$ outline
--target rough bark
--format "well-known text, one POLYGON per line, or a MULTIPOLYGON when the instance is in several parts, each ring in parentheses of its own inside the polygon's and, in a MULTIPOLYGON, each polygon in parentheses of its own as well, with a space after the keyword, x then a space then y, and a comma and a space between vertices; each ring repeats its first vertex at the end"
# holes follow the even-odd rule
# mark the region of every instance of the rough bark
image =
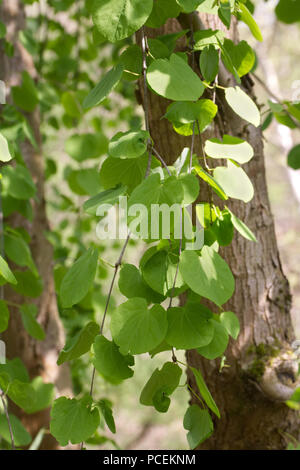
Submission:
MULTIPOLYGON (((27 113, 26 117, 32 127, 39 150, 35 150, 28 140, 22 144, 22 154, 37 187, 37 197, 33 204, 33 222, 26 221, 21 215, 16 213, 9 217, 9 225, 17 227, 24 227, 31 237, 30 245, 33 257, 44 284, 43 294, 37 299, 24 298, 8 287, 5 288, 5 299, 18 304, 33 302, 38 306, 38 319, 46 333, 46 339, 40 342, 33 339, 25 331, 17 308, 10 307, 10 320, 9 327, 3 336, 6 343, 8 359, 19 357, 25 364, 31 378, 41 376, 45 382, 55 383, 58 394, 71 394, 71 382, 69 370, 66 365, 58 367, 56 363, 58 352, 63 346, 65 341, 63 328, 58 314, 52 269, 53 265, 52 247, 45 238, 45 231, 49 230, 46 214, 44 192, 44 175, 40 126, 40 117, 38 108, 32 113, 27 113)), ((8 92, 12 86, 20 84, 22 70, 29 72, 33 78, 37 78, 32 58, 17 40, 19 31, 25 28, 25 16, 23 2, 18 0, 3 0, 0 10, 0 17, 7 27, 7 39, 13 43, 15 48, 14 58, 7 57, 1 46, 0 53, 0 60, 1 66, 0 77, 5 83, 8 92)), ((21 419, 33 437, 41 427, 49 429, 50 409, 44 410, 32 415, 27 415, 11 403, 11 408, 21 419)), ((40 448, 53 449, 57 447, 57 441, 47 433, 40 448)))
MULTIPOLYGON (((286 433, 299 437, 299 417, 283 403, 291 394, 297 385, 297 356, 291 347, 294 337, 290 313, 291 297, 288 282, 282 270, 276 240, 273 218, 268 197, 265 174, 263 142, 261 131, 240 118, 227 105, 222 90, 217 90, 216 101, 219 108, 219 116, 215 120, 215 124, 205 133, 204 138, 219 137, 226 133, 245 139, 253 146, 255 154, 251 162, 243 166, 254 186, 255 196, 248 204, 232 199, 227 204, 232 211, 251 228, 257 236, 258 243, 251 243, 236 233, 232 244, 220 251, 232 270, 236 283, 235 293, 223 308, 237 313, 241 324, 241 332, 237 341, 230 341, 226 354, 226 368, 219 372, 220 360, 207 361, 194 350, 187 352, 188 364, 202 370, 207 384, 221 412, 221 421, 214 418, 215 430, 212 437, 202 445, 200 449, 281 449, 286 447, 286 433)), ((175 133, 167 120, 161 119, 170 102, 150 92, 149 96, 150 130, 156 148, 167 163, 171 164, 178 156, 182 148, 191 144, 191 138, 185 138, 175 133)), ((160 30, 146 29, 147 36, 152 37, 180 30, 193 22, 194 30, 201 28, 224 29, 217 17, 212 15, 193 15, 192 19, 183 14, 176 20, 171 20, 160 30)), ((234 78, 222 67, 219 74, 219 83, 224 86, 235 85, 234 78)), ((254 99, 253 82, 248 75, 242 79, 242 88, 254 99)), ((201 182, 200 201, 210 201, 207 185, 201 182)), ((228 36, 237 41, 236 23, 234 23, 228 36)), ((212 195, 214 202, 222 208, 224 203, 216 196, 212 195)), ((196 389, 193 377, 188 372, 188 382, 196 389)), ((202 155, 197 138, 196 153, 202 155)), ((196 56, 195 71, 199 73, 198 61, 196 56)), ((140 92, 143 102, 143 91, 140 85, 140 92)), ((193 395, 190 402, 197 403, 193 395)), ((179 49, 185 48, 185 44, 180 44, 179 49)), ((215 162, 212 166, 216 166, 222 162, 215 162)))

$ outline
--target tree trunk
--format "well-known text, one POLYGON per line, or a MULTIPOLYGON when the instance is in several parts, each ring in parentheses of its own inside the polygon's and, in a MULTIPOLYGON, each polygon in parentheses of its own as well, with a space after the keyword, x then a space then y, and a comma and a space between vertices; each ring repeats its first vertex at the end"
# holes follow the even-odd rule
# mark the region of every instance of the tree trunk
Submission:
MULTIPOLYGON (((235 293, 223 308, 238 314, 241 326, 241 332, 237 341, 230 340, 226 353, 226 367, 219 373, 220 359, 209 361, 200 356, 196 350, 187 351, 188 364, 202 370, 207 384, 221 412, 221 420, 214 418, 214 434, 199 448, 204 449, 286 449, 286 433, 292 434, 297 439, 299 435, 299 420, 296 413, 288 408, 283 402, 290 397, 297 384, 297 357, 291 347, 294 337, 290 313, 291 297, 287 280, 282 271, 266 184, 262 134, 260 128, 253 127, 234 113, 225 102, 223 90, 217 89, 216 100, 219 110, 213 129, 205 132, 203 140, 228 134, 242 138, 249 142, 254 149, 254 157, 244 168, 253 183, 255 194, 251 202, 245 204, 241 201, 231 200, 227 204, 232 211, 251 228, 257 237, 258 243, 249 242, 236 233, 231 245, 221 250, 221 254, 230 266, 236 281, 235 293)), ((185 146, 190 146, 192 138, 182 137, 174 132, 170 123, 162 118, 170 102, 153 93, 149 93, 150 130, 155 147, 168 164, 172 164, 185 146)), ((177 20, 172 19, 160 30, 146 29, 146 36, 153 37, 188 28, 192 22, 194 31, 201 28, 224 29, 217 16, 195 14, 190 15, 180 15, 177 20)), ((221 65, 219 75, 219 83, 223 86, 235 86, 234 78, 221 65)), ((242 89, 255 100, 252 80, 248 75, 242 78, 242 89)), ((201 182, 200 201, 210 201, 207 185, 201 182)), ((225 33, 234 41, 238 40, 236 25, 234 21, 230 31, 225 33)), ((188 382, 196 391, 196 383, 188 371, 188 382)), ((222 208, 223 202, 213 194, 213 202, 222 208)), ((194 70, 199 74, 198 57, 196 53, 194 70)), ((198 137, 194 152, 200 154, 198 137)), ((143 88, 140 83, 140 92, 143 102, 143 88)), ((197 404, 197 399, 192 395, 191 402, 197 404)), ((182 49, 186 46, 181 43, 178 49, 182 49)), ((215 167, 222 162, 215 161, 215 167)), ((206 97, 211 98, 209 90, 206 97)))
MULTIPOLYGON (((50 230, 46 216, 44 193, 44 178, 40 126, 40 116, 37 108, 33 113, 26 113, 26 117, 32 127, 39 150, 35 150, 28 140, 22 144, 22 154, 37 187, 37 197, 33 204, 33 221, 29 222, 16 212, 10 217, 9 224, 15 227, 24 227, 31 236, 31 248, 33 257, 44 284, 43 294, 37 299, 30 299, 17 294, 9 287, 5 287, 5 299, 16 304, 35 302, 38 308, 38 319, 46 333, 46 339, 38 342, 28 335, 24 328, 17 308, 10 307, 10 320, 9 327, 3 336, 6 343, 7 355, 9 359, 19 357, 25 364, 31 378, 41 376, 45 382, 55 383, 58 394, 71 394, 71 382, 69 370, 67 365, 57 366, 56 362, 58 353, 65 343, 64 331, 58 314, 52 269, 53 265, 52 247, 45 238, 45 231, 50 230)), ((14 44, 15 50, 14 57, 11 58, 5 55, 2 46, 0 50, 0 60, 1 66, 0 77, 4 82, 8 92, 12 86, 20 84, 22 71, 26 70, 35 79, 36 74, 32 58, 18 41, 18 32, 25 28, 25 16, 23 2, 19 0, 3 0, 0 10, 0 17, 7 27, 7 39, 14 44)), ((49 429, 50 411, 49 409, 30 415, 28 415, 11 403, 11 410, 19 416, 30 433, 34 437, 41 428, 49 429)), ((45 435, 41 448, 54 449, 59 445, 49 433, 45 435)))

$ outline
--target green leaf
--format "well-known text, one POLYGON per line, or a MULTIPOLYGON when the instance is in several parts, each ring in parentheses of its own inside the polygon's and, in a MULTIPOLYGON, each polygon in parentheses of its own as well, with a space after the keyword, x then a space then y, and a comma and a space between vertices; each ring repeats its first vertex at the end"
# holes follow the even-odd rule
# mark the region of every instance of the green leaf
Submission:
POLYGON ((208 438, 210 437, 213 432, 213 423, 208 411, 202 409, 197 405, 194 404, 189 407, 186 412, 184 418, 183 424, 185 429, 189 431, 187 437, 188 442, 191 449, 195 449, 208 438))
POLYGON ((221 312, 220 319, 221 323, 230 335, 236 340, 239 334, 240 330, 240 325, 238 317, 232 312, 231 311, 221 312))
MULTIPOLYGON (((180 134, 185 136, 193 134, 193 123, 198 120, 200 132, 204 131, 207 126, 211 123, 217 113, 218 107, 211 100, 205 99, 201 99, 195 103, 189 102, 176 102, 171 104, 167 109, 165 116, 173 125, 175 131, 180 134)), ((198 135, 198 126, 195 125, 194 131, 195 135, 198 135)))
POLYGON ((93 4, 92 11, 93 22, 101 34, 103 36, 111 42, 119 41, 135 33, 146 21, 152 10, 153 4, 153 0, 143 0, 142 2, 139 0, 112 0, 108 2, 107 0, 95 0, 93 4))
POLYGON ((226 302, 233 295, 235 284, 233 276, 226 262, 211 248, 207 246, 204 246, 201 251, 201 255, 199 256, 193 251, 185 251, 181 254, 179 268, 183 278, 190 288, 199 295, 212 300, 216 305, 220 306, 226 302))
POLYGON ((219 56, 218 52, 213 45, 210 45, 205 47, 201 53, 200 58, 200 69, 202 74, 207 82, 212 82, 218 74, 219 64, 219 56))
POLYGON ((194 39, 195 43, 194 46, 194 50, 202 50, 206 47, 212 44, 215 48, 219 49, 224 40, 224 32, 220 30, 205 29, 205 30, 196 31, 194 34, 194 39))
POLYGON ((5 38, 6 34, 6 28, 5 24, 1 21, 0 22, 0 39, 1 39, 5 38))
POLYGON ((51 411, 50 432, 54 436, 61 446, 66 446, 69 441, 73 444, 77 444, 86 440, 93 435, 100 423, 100 419, 99 412, 97 408, 92 409, 92 398, 86 396, 80 399, 70 399, 66 397, 61 397, 55 400, 51 411))
POLYGON ((3 278, 8 282, 12 284, 17 284, 17 281, 14 275, 10 269, 7 263, 1 255, 0 256, 0 273, 3 278))
POLYGON ((174 18, 178 16, 181 10, 181 9, 176 0, 154 0, 153 8, 151 14, 146 22, 146 26, 153 28, 158 28, 164 24, 168 18, 174 18))
POLYGON ((230 2, 225 0, 221 0, 219 6, 218 11, 218 15, 221 20, 225 26, 229 29, 230 28, 231 20, 231 7, 230 2))
POLYGON ((254 37, 259 41, 263 41, 263 38, 260 30, 256 22, 246 6, 246 5, 241 2, 237 2, 240 10, 237 15, 238 19, 244 22, 249 28, 254 37))
POLYGON ((2 134, 0 131, 0 161, 5 162, 7 162, 11 160, 12 159, 11 152, 10 154, 8 143, 6 139, 2 134))
POLYGON ((134 365, 134 358, 129 355, 122 355, 119 351, 118 346, 113 342, 108 340, 103 336, 97 335, 93 347, 94 356, 92 360, 94 366, 99 373, 109 382, 115 385, 133 376, 133 370, 129 366, 134 365))
POLYGON ((34 274, 38 277, 38 272, 34 262, 28 245, 21 236, 17 236, 13 234, 4 234, 4 245, 6 256, 17 265, 29 267, 34 274))
POLYGON ((207 308, 200 304, 193 304, 183 308, 179 307, 170 308, 167 312, 168 320, 168 329, 166 339, 167 343, 178 349, 192 349, 209 344, 213 338, 214 330, 213 324, 211 321, 212 313, 207 308))
POLYGON ((130 81, 133 80, 137 80, 139 76, 142 72, 142 51, 140 46, 133 44, 126 49, 120 56, 119 63, 123 66, 124 70, 123 77, 130 81))
MULTIPOLYGON (((161 250, 154 254, 145 264, 142 269, 143 278, 148 285, 155 291, 165 296, 169 290, 173 288, 175 276, 177 271, 178 257, 174 255, 170 254, 166 250, 161 250)), ((183 280, 178 272, 175 287, 181 287, 183 284, 183 280)))
POLYGON ((7 387, 7 391, 6 393, 11 400, 28 414, 32 414, 49 407, 53 401, 54 395, 54 386, 51 384, 44 384, 41 377, 37 377, 30 383, 24 383, 18 379, 14 379, 7 383, 3 383, 3 376, 0 375, 1 380, 0 381, 1 388, 5 390, 7 387))
POLYGON ((241 77, 245 75, 251 71, 254 65, 256 60, 254 51, 249 44, 245 40, 241 41, 237 44, 234 44, 234 42, 228 39, 224 40, 223 48, 227 52, 222 54, 222 59, 225 65, 231 73, 232 71, 232 65, 233 65, 239 76, 241 77), (232 64, 229 64, 227 57, 229 56, 232 64))
POLYGON ((194 168, 198 176, 211 186, 211 187, 218 196, 223 200, 227 200, 228 198, 227 194, 225 193, 223 189, 215 179, 214 177, 213 177, 199 166, 197 165, 196 164, 194 168))
POLYGON ((14 167, 8 165, 2 168, 3 186, 4 192, 13 197, 17 199, 25 200, 35 196, 36 192, 36 187, 33 181, 30 173, 28 169, 21 165, 18 164, 14 167))
POLYGON ((234 234, 234 227, 232 223, 230 214, 227 210, 223 210, 218 216, 215 220, 210 227, 211 232, 214 234, 220 246, 225 246, 229 245, 232 241, 234 234))
POLYGON ((65 150, 72 158, 78 162, 84 161, 88 159, 93 159, 97 158, 107 152, 108 146, 108 142, 106 137, 102 134, 92 134, 88 133, 86 134, 76 134, 71 136, 66 140, 65 145, 65 150))
POLYGON ((127 298, 140 297, 146 298, 147 302, 159 303, 163 301, 164 297, 155 292, 149 287, 146 284, 143 280, 140 271, 134 265, 130 264, 123 264, 120 272, 119 283, 118 283, 121 293, 127 297, 127 298))
POLYGON ((203 347, 197 348, 198 353, 207 359, 213 360, 222 355, 226 349, 228 344, 229 338, 227 331, 223 325, 216 321, 212 320, 214 324, 214 335, 212 341, 208 345, 203 347))
POLYGON ((25 329, 29 334, 31 336, 35 339, 41 341, 45 340, 45 332, 41 325, 37 322, 35 318, 37 314, 37 306, 34 304, 23 304, 20 308, 21 315, 23 324, 25 329))
POLYGON ((71 91, 67 91, 62 94, 61 99, 61 103, 67 115, 71 116, 71 117, 79 119, 81 117, 82 111, 81 105, 79 100, 78 97, 75 92, 71 91))
POLYGON ((87 252, 82 255, 72 266, 64 277, 60 287, 60 295, 61 303, 63 308, 69 308, 83 299, 91 287, 93 283, 96 272, 98 256, 98 250, 90 248, 87 252))
POLYGON ((197 385, 197 386, 202 397, 209 408, 214 412, 219 419, 220 417, 220 413, 218 408, 206 384, 202 375, 201 371, 196 369, 192 367, 190 367, 194 375, 197 385))
POLYGON ((140 130, 138 131, 118 132, 111 140, 109 144, 108 151, 111 157, 124 159, 131 158, 137 158, 144 154, 147 149, 147 143, 150 136, 147 131, 140 130))
POLYGON ((14 271, 14 275, 16 279, 17 283, 12 286, 15 291, 25 296, 35 298, 40 296, 43 290, 43 283, 42 279, 38 277, 30 271, 14 271))
POLYGON ((300 144, 298 144, 291 149, 288 155, 287 160, 288 166, 296 170, 300 168, 300 144))
POLYGON ((0 333, 4 332, 8 327, 8 325, 10 314, 6 303, 4 300, 0 300, 0 333))
POLYGON ((99 327, 97 323, 92 321, 87 323, 84 328, 68 341, 60 353, 57 362, 58 366, 65 362, 78 358, 90 350, 91 346, 94 342, 96 336, 99 332, 99 327))
POLYGON ((16 106, 17 106, 23 110, 29 112, 33 112, 36 107, 38 103, 38 95, 36 87, 34 81, 27 71, 23 71, 22 76, 22 82, 21 86, 16 86, 12 87, 12 94, 13 100, 16 106))
POLYGON ((158 94, 166 98, 176 101, 196 101, 203 93, 205 88, 200 79, 186 62, 176 54, 172 54, 169 60, 167 59, 155 59, 150 65, 147 72, 147 80, 150 87, 158 94))
POLYGON ((153 406, 160 412, 166 412, 170 405, 170 400, 169 396, 175 391, 179 384, 182 373, 181 368, 176 364, 167 361, 159 371, 158 367, 153 373, 144 387, 141 393, 140 399, 140 403, 146 406, 153 406))
POLYGON ((253 101, 240 87, 236 86, 237 87, 232 87, 226 88, 225 93, 225 97, 227 102, 232 109, 237 114, 245 120, 251 123, 257 127, 260 125, 260 115, 259 111, 257 107, 253 101))
POLYGON ((276 7, 275 10, 276 15, 278 19, 282 22, 287 24, 291 24, 300 21, 300 3, 294 0, 279 0, 279 2, 276 7))
MULTIPOLYGON (((19 419, 15 415, 9 414, 9 419, 12 429, 13 436, 14 438, 14 442, 16 447, 26 446, 30 443, 32 439, 29 433, 24 427, 19 419)), ((11 438, 8 424, 6 416, 4 414, 0 414, 0 435, 3 439, 9 443, 11 443, 11 438)))
POLYGON ((185 205, 189 205, 193 203, 197 198, 199 194, 199 180, 194 174, 190 174, 184 173, 179 176, 179 180, 183 188, 184 195, 183 198, 183 202, 185 205))
POLYGON ((254 153, 253 149, 249 143, 239 138, 227 135, 223 135, 223 142, 216 138, 206 140, 204 149, 207 155, 210 157, 218 159, 223 158, 232 159, 241 164, 248 162, 253 157, 254 153))
POLYGON ((228 209, 229 212, 231 216, 231 220, 236 230, 245 238, 251 241, 257 242, 257 240, 255 236, 252 231, 248 228, 244 222, 242 221, 236 216, 228 209))
POLYGON ((167 316, 166 312, 161 306, 156 304, 148 311, 147 304, 144 298, 133 298, 120 305, 112 315, 110 328, 114 340, 120 348, 121 353, 141 354, 149 351, 157 346, 162 342, 166 335, 167 329, 167 316))
POLYGON ((88 214, 95 215, 99 206, 101 205, 108 204, 113 205, 119 201, 119 197, 125 194, 127 187, 121 186, 116 188, 107 190, 96 195, 84 202, 83 208, 88 214))
POLYGON ((198 6, 206 0, 176 0, 185 13, 190 13, 197 9, 198 6))
POLYGON ((119 184, 121 184, 127 187, 129 192, 130 192, 143 181, 146 172, 147 164, 147 158, 141 157, 134 159, 130 159, 124 160, 108 157, 104 162, 101 167, 100 174, 100 181, 104 189, 109 189, 114 187, 119 184))
MULTIPOLYGON (((100 104, 109 94, 117 85, 120 81, 123 73, 123 65, 119 64, 114 68, 112 69, 104 75, 100 81, 91 91, 83 101, 83 108, 86 109, 91 108, 100 104)), ((111 17, 108 15, 107 19, 111 17)))
POLYGON ((99 401, 98 401, 97 405, 98 405, 101 411, 106 423, 108 427, 112 433, 116 433, 116 428, 114 419, 112 411, 112 404, 107 399, 103 399, 99 401))
POLYGON ((253 198, 254 192, 253 186, 249 178, 243 169, 228 161, 228 167, 216 167, 213 172, 214 178, 218 184, 222 187, 228 196, 233 198, 242 200, 246 203, 250 201, 253 198))

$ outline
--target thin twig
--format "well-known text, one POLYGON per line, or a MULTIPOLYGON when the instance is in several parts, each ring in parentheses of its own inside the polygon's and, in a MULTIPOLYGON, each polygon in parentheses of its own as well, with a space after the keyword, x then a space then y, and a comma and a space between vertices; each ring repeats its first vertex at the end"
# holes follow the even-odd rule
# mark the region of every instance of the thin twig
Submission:
MULTIPOLYGON (((142 38, 141 42, 142 46, 142 54, 143 58, 142 67, 143 78, 144 94, 144 105, 145 123, 146 131, 150 133, 149 118, 148 92, 146 73, 147 73, 147 63, 146 59, 148 47, 147 42, 145 35, 144 28, 143 26, 141 29, 142 38)), ((145 178, 147 178, 150 174, 152 158, 152 142, 150 137, 147 142, 148 154, 148 161, 145 178)))
POLYGON ((165 161, 164 160, 156 150, 153 146, 152 149, 152 151, 160 162, 161 162, 164 167, 169 175, 170 177, 171 175, 171 173, 165 161))
POLYGON ((1 389, 0 394, 0 395, 4 411, 7 421, 10 435, 11 441, 11 445, 13 450, 15 450, 15 445, 14 438, 13 434, 12 427, 8 411, 5 401, 5 395, 3 391, 1 389))

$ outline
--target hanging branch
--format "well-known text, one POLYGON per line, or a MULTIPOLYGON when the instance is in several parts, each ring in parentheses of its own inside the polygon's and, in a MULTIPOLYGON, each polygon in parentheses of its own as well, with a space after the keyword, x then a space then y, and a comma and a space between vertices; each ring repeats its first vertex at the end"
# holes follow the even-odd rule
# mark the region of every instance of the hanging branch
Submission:
MULTIPOLYGON (((142 55, 143 59, 142 66, 143 81, 144 93, 144 105, 145 123, 146 131, 150 133, 149 118, 148 92, 146 73, 147 71, 147 65, 146 58, 148 49, 147 40, 145 36, 144 27, 142 27, 141 30, 142 37, 141 41, 142 47, 142 55)), ((152 142, 149 137, 147 141, 148 155, 148 162, 145 177, 146 178, 149 176, 151 168, 152 156, 152 142)))

